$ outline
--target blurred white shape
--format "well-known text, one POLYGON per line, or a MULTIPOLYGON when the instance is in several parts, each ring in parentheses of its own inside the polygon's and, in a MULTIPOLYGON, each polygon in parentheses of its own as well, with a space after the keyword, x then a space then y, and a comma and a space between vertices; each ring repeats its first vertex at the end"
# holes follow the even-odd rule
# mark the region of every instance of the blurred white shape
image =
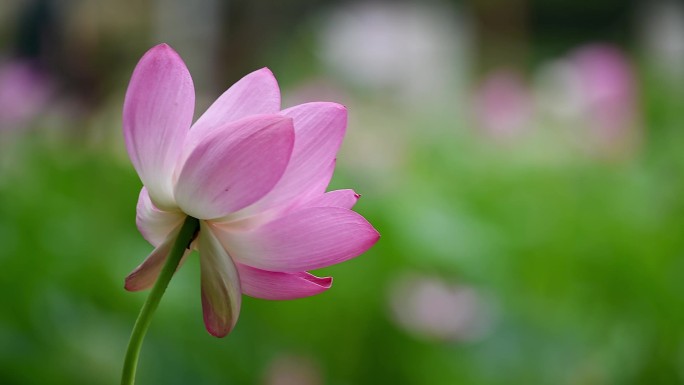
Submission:
POLYGON ((393 317, 396 323, 407 331, 419 337, 444 341, 468 341, 482 338, 491 328, 491 310, 480 294, 472 287, 450 283, 436 277, 417 275, 407 275, 398 278, 390 288, 390 305, 393 317))
POLYGON ((680 1, 653 1, 642 4, 644 8, 638 13, 640 25, 640 40, 646 54, 645 57, 651 65, 655 66, 661 73, 666 74, 669 78, 680 81, 684 81, 684 4, 680 1))
POLYGON ((367 89, 386 91, 412 105, 417 102, 430 103, 438 102, 442 98, 451 98, 464 90, 470 58, 470 27, 466 17, 452 9, 431 4, 382 2, 360 2, 343 6, 333 11, 322 23, 320 54, 324 62, 350 82, 367 89))
POLYGON ((303 357, 291 355, 283 355, 272 361, 267 369, 264 384, 267 385, 319 385, 323 384, 323 380, 320 371, 315 363, 310 359, 303 357))
POLYGON ((10 130, 24 127, 37 118, 39 113, 44 109, 53 89, 53 85, 48 75, 39 69, 37 65, 30 61, 17 59, 0 64, 0 130, 10 130))
POLYGON ((506 139, 516 137, 529 128, 532 118, 532 98, 531 93, 520 74, 511 70, 499 70, 488 75, 475 92, 474 108, 478 125, 491 136, 498 139, 506 139))
POLYGON ((585 107, 585 101, 583 98, 583 92, 579 75, 571 62, 564 58, 552 61, 542 66, 537 72, 535 76, 535 82, 536 102, 542 111, 559 120, 569 120, 574 119, 582 114, 585 107))

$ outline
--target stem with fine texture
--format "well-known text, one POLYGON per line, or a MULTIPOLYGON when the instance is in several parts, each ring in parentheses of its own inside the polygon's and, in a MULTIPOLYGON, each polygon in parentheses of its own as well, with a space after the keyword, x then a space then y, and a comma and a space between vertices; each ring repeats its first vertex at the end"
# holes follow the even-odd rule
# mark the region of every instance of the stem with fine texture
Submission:
POLYGON ((187 249, 199 230, 199 223, 198 219, 188 216, 182 226, 174 244, 160 273, 147 299, 142 308, 133 328, 125 357, 122 375, 121 385, 133 385, 135 381, 135 377, 138 359, 144 336, 151 322, 151 318, 159 303, 166 289, 184 254, 186 247, 187 249))

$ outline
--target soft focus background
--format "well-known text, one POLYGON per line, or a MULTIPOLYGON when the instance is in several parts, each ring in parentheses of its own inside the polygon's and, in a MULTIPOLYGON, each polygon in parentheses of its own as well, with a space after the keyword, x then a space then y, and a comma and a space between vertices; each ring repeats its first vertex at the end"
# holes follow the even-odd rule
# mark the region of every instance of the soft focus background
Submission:
POLYGON ((320 296, 283 303, 246 298, 236 331, 223 340, 208 336, 201 320, 198 261, 191 258, 174 278, 143 345, 138 384, 360 385, 365 384, 467 385, 528 384, 684 384, 684 7, 681 2, 604 0, 495 0, 398 2, 161 0, 149 1, 5 0, 0 7, 0 384, 117 384, 128 336, 146 293, 125 293, 122 280, 151 249, 135 229, 135 205, 141 184, 125 153, 120 126, 123 97, 133 66, 146 50, 160 42, 170 43, 187 62, 198 93, 197 116, 227 87, 248 72, 268 65, 280 80, 285 107, 311 100, 337 100, 350 108, 350 124, 331 188, 353 188, 364 196, 356 207, 384 236, 372 250, 355 260, 317 272, 335 277, 334 287, 320 296))

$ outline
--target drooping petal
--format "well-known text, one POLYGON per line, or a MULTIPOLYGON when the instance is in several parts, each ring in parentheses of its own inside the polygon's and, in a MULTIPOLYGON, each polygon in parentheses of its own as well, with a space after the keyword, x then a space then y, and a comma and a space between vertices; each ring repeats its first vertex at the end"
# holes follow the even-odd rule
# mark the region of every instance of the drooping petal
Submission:
POLYGON ((230 227, 220 223, 213 224, 217 236, 229 253, 237 262, 269 271, 298 272, 316 269, 339 263, 357 256, 364 252, 378 240, 379 234, 360 214, 347 209, 336 207, 314 207, 303 209, 283 216, 255 229, 247 231, 231 231, 230 227))
POLYGON ((351 189, 344 189, 342 190, 337 190, 331 191, 313 198, 303 203, 299 208, 300 209, 307 207, 339 207, 349 209, 351 210, 361 196, 351 189))
POLYGON ((299 105, 282 111, 282 115, 291 117, 294 123, 296 139, 290 162, 282 178, 270 193, 246 211, 251 214, 290 202, 294 199, 302 200, 325 192, 334 171, 334 161, 343 139, 346 130, 347 120, 347 109, 340 104, 324 102, 315 102, 299 105))
POLYGON ((139 230, 146 240, 156 247, 162 244, 174 230, 178 230, 185 219, 186 215, 179 211, 166 211, 158 209, 152 202, 145 187, 143 187, 140 193, 136 213, 136 223, 139 230))
MULTIPOLYGON (((178 232, 178 229, 170 234, 166 239, 149 254, 143 262, 126 277, 124 286, 127 291, 139 291, 152 287, 156 280, 170 252, 178 232)), ((187 256, 191 251, 187 249, 178 266, 180 267, 187 256)))
POLYGON ((283 174, 291 155, 294 139, 294 133, 291 119, 277 115, 261 115, 246 118, 232 123, 215 130, 196 145, 188 157, 181 171, 176 185, 175 196, 178 205, 187 214, 200 219, 217 218, 238 210, 256 201, 270 191, 283 174))
POLYGON ((280 91, 276 80, 269 68, 263 68, 245 76, 224 92, 194 124, 188 139, 191 145, 195 144, 212 131, 226 124, 252 115, 275 114, 280 111, 280 91))
POLYGON ((287 300, 307 297, 318 294, 330 288, 332 284, 332 277, 317 277, 306 272, 288 273, 267 271, 240 264, 236 264, 239 274, 242 291, 245 294, 253 297, 271 300, 287 300))
POLYGON ((150 197, 157 207, 164 209, 175 207, 173 196, 173 175, 182 150, 182 146, 193 117, 195 95, 191 77, 183 61, 174 50, 164 43, 150 49, 142 58, 134 70, 125 98, 123 113, 123 128, 127 151, 131 160, 143 183, 148 189, 150 197))
POLYGON ((236 266, 204 221, 200 222, 199 244, 201 275, 201 291, 204 322, 207 330, 212 335, 218 337, 224 337, 232 330, 238 319, 241 303, 241 295, 240 280, 236 266))

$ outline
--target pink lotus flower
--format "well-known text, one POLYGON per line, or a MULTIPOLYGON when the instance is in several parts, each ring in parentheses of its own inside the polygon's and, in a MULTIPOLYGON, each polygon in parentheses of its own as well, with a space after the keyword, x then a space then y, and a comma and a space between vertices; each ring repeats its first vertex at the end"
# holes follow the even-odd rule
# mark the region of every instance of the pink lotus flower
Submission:
POLYGON ((24 127, 32 121, 46 106, 53 91, 53 84, 48 76, 37 64, 30 61, 16 59, 0 65, 0 131, 24 127))
POLYGON ((594 44, 580 48, 571 57, 583 96, 584 105, 589 124, 597 141, 604 146, 616 145, 630 137, 638 119, 637 82, 632 66, 628 59, 618 48, 603 44, 594 44))
POLYGON ((303 104, 281 111, 279 87, 271 72, 265 68, 247 75, 229 89, 191 126, 194 109, 193 81, 183 61, 169 45, 161 44, 149 50, 137 64, 126 94, 123 117, 124 135, 129 156, 143 183, 137 207, 137 225, 142 234, 156 249, 126 278, 125 289, 133 291, 151 288, 185 219, 188 215, 200 220, 200 231, 190 247, 200 251, 202 301, 205 325, 210 334, 221 338, 230 332, 238 319, 242 293, 255 297, 274 300, 294 299, 318 294, 330 288, 333 279, 317 277, 306 272, 345 261, 363 253, 378 240, 379 234, 363 217, 351 210, 359 196, 352 190, 325 191, 333 173, 336 154, 344 136, 347 120, 346 108, 338 104, 323 102, 303 104))
POLYGON ((480 126, 491 136, 498 139, 510 139, 518 136, 528 129, 532 119, 533 112, 531 95, 521 75, 511 70, 500 70, 488 75, 475 94, 475 117, 480 126))

